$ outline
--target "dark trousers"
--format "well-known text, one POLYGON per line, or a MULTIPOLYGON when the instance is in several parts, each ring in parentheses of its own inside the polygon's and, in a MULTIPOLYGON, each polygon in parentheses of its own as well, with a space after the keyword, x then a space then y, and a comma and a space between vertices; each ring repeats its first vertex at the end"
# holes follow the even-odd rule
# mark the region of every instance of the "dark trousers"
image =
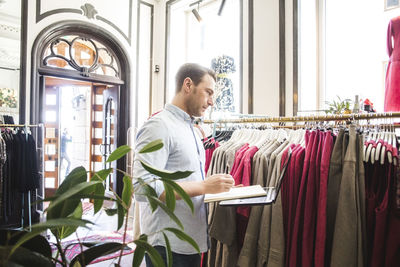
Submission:
MULTIPOLYGON (((172 266, 175 267, 200 267, 201 255, 199 254, 190 254, 188 255, 184 254, 180 254, 172 252, 173 263, 172 266)), ((162 246, 154 246, 154 247, 164 260, 166 267, 167 263, 166 248, 162 246)), ((146 266, 149 267, 154 267, 147 253, 145 255, 146 266)))

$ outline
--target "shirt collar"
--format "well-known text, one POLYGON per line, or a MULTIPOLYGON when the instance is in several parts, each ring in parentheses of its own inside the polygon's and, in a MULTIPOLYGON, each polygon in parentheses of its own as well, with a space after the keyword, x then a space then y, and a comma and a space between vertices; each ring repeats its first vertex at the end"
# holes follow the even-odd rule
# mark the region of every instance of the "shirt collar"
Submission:
POLYGON ((164 108, 173 114, 177 117, 185 121, 191 122, 191 124, 194 120, 194 118, 192 117, 183 110, 180 108, 172 104, 166 104, 164 108))

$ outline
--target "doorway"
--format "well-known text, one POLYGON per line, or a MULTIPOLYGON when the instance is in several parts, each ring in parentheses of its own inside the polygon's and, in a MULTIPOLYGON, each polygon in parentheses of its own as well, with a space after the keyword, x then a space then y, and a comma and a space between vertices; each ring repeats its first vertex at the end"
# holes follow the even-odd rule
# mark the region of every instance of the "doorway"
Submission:
MULTIPOLYGON (((97 171, 104 168, 117 167, 106 163, 106 159, 116 147, 115 137, 117 134, 119 87, 107 84, 44 76, 44 105, 43 109, 45 130, 44 143, 44 177, 45 197, 51 197, 68 174, 76 167, 81 166, 90 171, 97 171)), ((106 181, 106 191, 114 188, 117 173, 113 172, 106 181)))
MULTIPOLYGON (((127 132, 131 124, 131 108, 136 108, 131 103, 132 85, 129 55, 117 38, 113 34, 98 26, 80 21, 61 21, 48 26, 39 33, 32 47, 30 105, 30 124, 46 123, 45 109, 52 108, 45 105, 46 81, 49 77, 86 83, 90 84, 92 97, 97 100, 101 99, 100 94, 101 90, 115 90, 118 97, 113 99, 114 111, 114 126, 110 126, 119 130, 112 133, 113 144, 114 148, 127 143, 127 132)), ((97 134, 89 140, 90 145, 89 166, 93 170, 104 166, 103 159, 112 150, 110 145, 102 140, 103 136, 98 137, 103 131, 102 122, 93 120, 100 117, 98 109, 105 103, 92 102, 91 121, 92 135, 97 134)), ((46 176, 52 179, 43 180, 43 189, 38 194, 39 198, 44 197, 44 191, 55 191, 50 186, 58 187, 60 176, 65 175, 67 164, 64 158, 60 170, 57 169, 61 160, 59 150, 59 136, 62 132, 61 126, 60 122, 54 129, 56 138, 51 141, 55 146, 49 148, 50 151, 56 149, 57 155, 45 155, 40 151, 41 162, 44 167, 46 159, 55 163, 48 163, 53 175, 46 176), (48 190, 44 190, 46 181, 48 185, 48 190)), ((123 181, 123 173, 112 173, 109 185, 118 195, 122 195, 123 181)), ((123 171, 127 169, 127 159, 124 157, 116 161, 115 168, 123 171)), ((59 120, 59 112, 56 108, 52 114, 59 120)), ((71 143, 68 143, 68 149, 72 149, 71 143)), ((25 122, 24 115, 20 121, 25 122)), ((72 161, 69 169, 72 169, 72 161)), ((57 90, 58 95, 61 90, 57 90)))

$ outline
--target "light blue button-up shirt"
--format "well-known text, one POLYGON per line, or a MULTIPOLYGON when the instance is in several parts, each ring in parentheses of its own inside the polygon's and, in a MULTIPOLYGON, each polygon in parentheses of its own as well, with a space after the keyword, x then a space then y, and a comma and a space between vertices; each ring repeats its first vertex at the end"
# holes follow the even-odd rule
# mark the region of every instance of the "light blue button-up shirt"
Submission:
MULTIPOLYGON (((204 179, 204 172, 205 154, 202 142, 198 136, 194 134, 193 127, 193 120, 186 112, 171 104, 166 104, 165 109, 148 120, 138 132, 136 138, 134 170, 134 177, 140 177, 146 181, 154 180, 154 175, 147 172, 138 161, 141 160, 158 169, 162 169, 170 171, 192 171, 193 173, 188 177, 177 181, 200 181, 204 179), (137 153, 143 146, 157 139, 161 139, 164 145, 162 149, 154 152, 142 154, 137 153)), ((175 214, 183 224, 185 233, 192 237, 198 244, 202 252, 207 251, 207 224, 206 211, 204 203, 204 195, 190 198, 194 205, 194 214, 183 200, 177 200, 176 205, 175 214)), ((149 235, 148 241, 152 246, 159 245, 165 246, 164 238, 160 230, 167 227, 172 227, 179 228, 162 209, 158 208, 153 214, 151 208, 146 198, 138 194, 134 196, 140 205, 140 222, 141 232, 149 235)), ((179 239, 173 234, 166 231, 173 252, 183 254, 194 254, 198 252, 188 243, 179 239)), ((162 181, 156 181, 149 184, 155 189, 158 196, 165 190, 162 181)), ((139 187, 139 183, 134 183, 136 191, 139 187)))

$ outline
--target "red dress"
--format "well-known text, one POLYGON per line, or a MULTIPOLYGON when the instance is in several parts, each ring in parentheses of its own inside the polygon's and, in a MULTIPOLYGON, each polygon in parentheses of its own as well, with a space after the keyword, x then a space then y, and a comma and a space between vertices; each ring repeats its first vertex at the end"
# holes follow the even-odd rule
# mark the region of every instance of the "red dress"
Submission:
POLYGON ((387 34, 387 49, 389 57, 389 61, 386 74, 385 88, 384 112, 393 111, 400 111, 400 16, 395 18, 394 18, 389 22, 387 34))

